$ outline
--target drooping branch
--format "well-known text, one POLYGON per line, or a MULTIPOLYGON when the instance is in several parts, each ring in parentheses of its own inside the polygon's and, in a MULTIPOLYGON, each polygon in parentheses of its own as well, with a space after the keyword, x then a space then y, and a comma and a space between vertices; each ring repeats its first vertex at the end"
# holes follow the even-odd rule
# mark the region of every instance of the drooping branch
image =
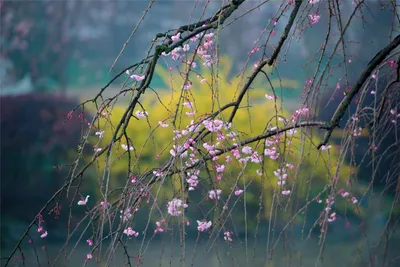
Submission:
POLYGON ((339 126, 339 122, 344 115, 347 109, 350 105, 353 99, 358 93, 364 84, 371 75, 375 68, 381 64, 390 53, 400 45, 400 35, 398 35, 392 42, 376 54, 372 60, 368 64, 365 68, 360 75, 358 80, 351 90, 346 95, 339 105, 331 119, 330 122, 329 128, 325 134, 323 141, 318 145, 318 149, 324 145, 326 145, 330 138, 334 129, 339 126))
POLYGON ((271 57, 264 60, 259 63, 257 67, 247 81, 240 93, 233 110, 228 121, 228 122, 232 122, 235 116, 241 102, 246 93, 257 76, 262 70, 264 66, 268 65, 272 66, 278 56, 283 45, 288 36, 289 33, 294 23, 295 19, 297 15, 302 2, 302 0, 296 0, 294 8, 291 13, 289 20, 282 34, 278 44, 273 53, 271 57))

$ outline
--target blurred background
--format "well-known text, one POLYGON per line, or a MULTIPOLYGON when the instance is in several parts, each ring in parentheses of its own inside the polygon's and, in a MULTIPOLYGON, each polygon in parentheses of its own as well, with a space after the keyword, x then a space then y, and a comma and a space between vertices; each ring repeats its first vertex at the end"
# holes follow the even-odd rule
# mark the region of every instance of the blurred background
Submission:
MULTIPOLYGON (((63 184, 68 171, 58 166, 70 163, 74 158, 81 135, 82 121, 75 117, 64 124, 69 111, 80 102, 93 96, 116 74, 126 67, 139 61, 145 57, 151 41, 157 33, 177 28, 199 18, 207 4, 204 18, 214 14, 223 2, 219 1, 198 1, 198 7, 194 8, 195 1, 169 0, 156 0, 111 73, 110 68, 150 2, 145 0, 117 1, 0 1, 0 74, 1 139, 1 254, 9 252, 28 225, 51 195, 63 184)), ((335 233, 327 241, 327 266, 336 266, 338 254, 352 266, 364 266, 370 261, 368 248, 380 242, 380 237, 389 216, 394 192, 393 188, 377 196, 371 196, 367 202, 372 214, 363 219, 358 217, 340 218, 331 230, 335 233), (368 232, 368 239, 363 233, 368 232)), ((375 53, 389 42, 391 29, 398 27, 389 9, 382 9, 382 1, 371 1, 363 22, 360 18, 354 21, 345 37, 349 40, 347 53, 352 60, 349 81, 354 82, 365 65, 375 53)), ((292 81, 282 97, 299 104, 304 81, 314 75, 316 60, 313 56, 323 42, 327 30, 326 9, 321 3, 321 21, 292 40, 283 60, 278 67, 280 78, 292 81)), ((251 15, 242 17, 221 32, 221 54, 228 57, 232 63, 231 75, 242 69, 256 40, 276 11, 281 1, 272 1, 256 9, 251 15)), ((46 241, 53 251, 61 248, 68 214, 56 210, 50 212, 52 219, 48 219, 47 228, 53 232, 46 241)), ((317 253, 318 232, 307 249, 294 249, 289 258, 284 249, 277 249, 277 255, 281 255, 274 266, 297 266, 290 257, 301 251, 305 267, 315 262, 317 253)), ((223 266, 231 266, 232 258, 240 267, 247 252, 233 246, 233 251, 221 250, 223 266)), ((337 67, 332 74, 325 97, 329 98, 344 70, 337 67)), ((363 187, 370 179, 368 166, 361 166, 359 172, 363 187)), ((248 1, 237 12, 237 17, 258 5, 259 1, 248 1)), ((347 18, 353 9, 352 1, 342 1, 343 18, 347 18)), ((159 256, 164 247, 162 241, 157 239, 151 244, 154 255, 159 256)), ((200 257, 201 253, 196 260, 213 266, 219 263, 216 257, 200 257)), ((161 76, 156 75, 152 84, 158 88, 168 88, 161 76)), ((79 250, 70 264, 81 264, 86 252, 79 250)), ((117 80, 106 93, 111 95, 119 90, 123 81, 117 80)), ((325 118, 334 111, 335 101, 318 116, 325 118)), ((368 148, 368 142, 361 141, 357 156, 361 157, 368 148)), ((278 39, 287 18, 281 18, 276 29, 278 39)), ((249 209, 250 215, 256 216, 259 202, 255 197, 254 208, 249 209)), ((268 223, 260 225, 260 233, 266 234, 268 223)), ((264 257, 265 251, 258 247, 253 253, 264 257)), ((398 233, 391 242, 400 246, 400 238, 398 233)), ((383 188, 383 181, 376 181, 377 188, 383 188)), ((249 225, 249 232, 254 231, 256 224, 249 225)), ((179 241, 170 246, 175 246, 179 254, 179 241)), ((395 245, 391 245, 388 252, 393 254, 395 245)), ((312 210, 318 218, 320 209, 312 210)), ((239 230, 239 237, 243 238, 243 230, 239 230)), ((26 243, 27 255, 31 253, 26 243)), ((383 164, 382 171, 389 166, 383 164)), ((304 226, 300 222, 299 231, 304 226)), ((90 112, 85 115, 90 119, 90 112)), ((145 262, 150 266, 155 263, 145 262)))

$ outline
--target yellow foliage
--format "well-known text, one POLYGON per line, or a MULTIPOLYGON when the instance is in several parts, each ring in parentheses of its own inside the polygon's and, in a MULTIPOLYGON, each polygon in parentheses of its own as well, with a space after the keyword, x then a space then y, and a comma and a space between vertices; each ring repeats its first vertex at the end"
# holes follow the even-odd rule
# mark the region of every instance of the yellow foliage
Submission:
MULTIPOLYGON (((230 79, 229 75, 233 63, 226 57, 221 57, 218 68, 211 73, 210 69, 202 68, 199 72, 199 77, 189 76, 192 86, 190 90, 181 90, 186 77, 176 71, 171 73, 160 67, 155 71, 164 79, 167 88, 159 88, 152 91, 148 89, 141 99, 141 104, 148 113, 148 117, 137 119, 132 118, 127 128, 127 134, 132 141, 135 149, 131 154, 131 166, 134 166, 134 173, 141 173, 150 169, 160 167, 170 156, 169 152, 174 143, 173 122, 176 113, 175 129, 183 130, 193 119, 197 122, 202 115, 212 113, 236 99, 251 73, 248 72, 230 79), (186 115, 191 109, 182 106, 182 99, 187 99, 193 103, 196 114, 193 118, 186 115), (158 125, 159 120, 169 124, 169 128, 163 128, 158 125), (201 79, 207 80, 202 84, 201 79)), ((290 189, 294 189, 294 196, 304 204, 318 194, 328 184, 332 183, 332 179, 336 174, 338 166, 340 166, 338 188, 342 188, 352 172, 350 166, 339 162, 339 148, 333 147, 328 151, 319 151, 315 148, 321 140, 315 131, 309 130, 302 134, 300 129, 293 139, 288 135, 280 145, 281 153, 286 148, 290 153, 285 152, 281 158, 286 157, 285 161, 293 164, 297 167, 289 173, 290 189), (286 144, 291 139, 292 145, 286 144)), ((278 122, 276 115, 282 116, 290 120, 291 114, 281 106, 280 98, 276 101, 267 100, 264 95, 273 93, 269 83, 265 76, 260 74, 247 92, 233 121, 234 128, 240 133, 237 142, 262 134, 267 127, 283 126, 284 122, 278 122)), ((281 196, 277 178, 273 173, 283 162, 270 160, 267 156, 263 168, 265 174, 261 177, 256 174, 256 170, 261 169, 259 164, 249 163, 241 179, 237 179, 243 165, 235 161, 226 168, 223 180, 220 185, 225 195, 231 193, 236 181, 240 180, 237 186, 243 188, 243 176, 246 184, 252 182, 253 189, 246 192, 247 204, 257 205, 262 182, 264 186, 264 204, 265 218, 268 218, 274 192, 281 196)), ((128 172, 128 155, 120 146, 127 143, 124 137, 113 151, 110 183, 112 188, 125 185, 128 172)), ((113 128, 118 124, 127 106, 117 106, 111 110, 111 117, 112 127, 108 123, 104 130, 105 134, 99 147, 104 146, 110 141, 113 128)), ((298 88, 297 82, 292 80, 278 80, 269 78, 277 94, 282 90, 294 89, 298 88)), ((181 184, 182 178, 175 174, 172 180, 168 177, 166 182, 173 186, 175 190, 182 191, 181 184)), ((159 199, 170 199, 175 195, 170 186, 164 186, 160 192, 159 199)), ((215 118, 227 121, 232 111, 231 106, 215 118)), ((261 155, 264 148, 262 142, 250 144, 261 155)), ((104 157, 99 161, 101 171, 104 167, 104 157)), ((221 156, 218 162, 223 163, 226 156, 221 156)), ((265 67, 264 71, 269 74, 272 70, 265 67)), ((138 104, 135 110, 144 111, 138 104)), ((207 181, 210 189, 212 183, 207 181)), ((159 190, 157 185, 154 191, 159 190)))

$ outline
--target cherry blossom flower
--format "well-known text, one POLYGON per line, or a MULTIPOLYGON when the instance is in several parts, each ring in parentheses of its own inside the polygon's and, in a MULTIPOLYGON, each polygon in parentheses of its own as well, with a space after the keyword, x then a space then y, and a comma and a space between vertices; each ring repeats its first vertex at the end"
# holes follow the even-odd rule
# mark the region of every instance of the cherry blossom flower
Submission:
POLYGON ((161 127, 165 128, 169 127, 169 124, 164 123, 161 121, 158 122, 158 123, 161 127))
POLYGON ((97 153, 101 152, 102 150, 102 148, 94 148, 94 152, 97 153))
POLYGON ((286 169, 282 168, 283 169, 278 169, 275 171, 273 171, 274 175, 278 177, 279 180, 285 180, 287 177, 288 176, 286 172, 286 169))
POLYGON ((217 199, 219 200, 220 199, 220 195, 222 191, 223 190, 218 189, 216 190, 210 190, 209 193, 209 198, 212 199, 217 199))
POLYGON ((242 148, 242 152, 245 154, 252 154, 253 152, 252 148, 248 146, 246 146, 242 148))
POLYGON ((343 192, 342 191, 341 196, 344 198, 349 196, 349 193, 347 192, 343 192))
POLYGON ((297 130, 295 129, 291 129, 287 131, 287 134, 291 136, 295 135, 297 132, 297 130))
POLYGON ((140 81, 144 80, 145 79, 145 75, 141 75, 143 76, 133 74, 133 75, 130 76, 130 78, 134 79, 139 82, 140 81))
POLYGON ((314 5, 312 4, 317 4, 320 0, 310 0, 308 1, 310 5, 311 4, 314 5))
POLYGON ((271 95, 265 94, 265 98, 268 100, 274 100, 275 98, 275 97, 271 95))
POLYGON ((184 90, 188 90, 192 87, 192 83, 191 82, 187 82, 183 87, 184 90))
POLYGON ((320 19, 320 15, 318 13, 314 13, 314 14, 309 15, 309 20, 312 25, 318 23, 320 19))
POLYGON ((128 237, 131 236, 138 237, 139 233, 135 231, 130 227, 129 227, 125 229, 123 233, 127 235, 128 237))
POLYGON ((224 171, 225 167, 225 165, 216 165, 216 169, 217 173, 222 173, 224 171))
POLYGON ((336 220, 337 219, 336 214, 335 212, 334 212, 330 214, 328 220, 327 219, 328 222, 332 222, 336 220))
POLYGON ((93 246, 93 241, 90 239, 86 240, 86 242, 87 242, 89 246, 93 246))
POLYGON ((230 237, 232 237, 232 233, 229 231, 225 231, 224 234, 224 240, 227 241, 232 242, 232 238, 230 237))
POLYGON ((166 229, 166 228, 161 226, 164 224, 165 224, 165 220, 164 219, 160 221, 157 221, 156 224, 157 228, 154 230, 154 234, 155 233, 161 232, 160 233, 165 231, 166 229))
POLYGON ((353 135, 355 137, 357 137, 362 135, 362 129, 363 128, 359 127, 355 129, 354 128, 353 135))
POLYGON ((123 222, 126 222, 133 216, 129 209, 124 210, 126 211, 121 210, 120 213, 121 213, 120 218, 120 220, 121 218, 123 222))
POLYGON ((237 196, 241 195, 244 191, 238 188, 238 189, 235 190, 234 194, 237 196))
POLYGON ((218 120, 207 120, 203 121, 204 126, 211 132, 216 132, 220 131, 224 124, 223 121, 216 119, 218 120))
POLYGON ((126 151, 130 150, 131 151, 134 149, 133 146, 129 146, 125 144, 121 144, 122 149, 124 149, 126 151))
POLYGON ((39 236, 43 239, 46 238, 48 236, 48 232, 46 231, 45 231, 39 236))
POLYGON ((200 82, 203 83, 205 83, 207 80, 203 78, 200 82))
POLYGON ((99 137, 99 139, 103 138, 104 134, 104 131, 98 131, 100 132, 96 132, 95 135, 99 137))
POLYGON ((251 156, 251 162, 256 163, 260 163, 261 161, 261 159, 257 152, 254 152, 251 156))
POLYGON ((82 200, 78 201, 77 205, 81 206, 86 205, 90 196, 88 194, 84 200, 82 200))
POLYGON ((352 199, 350 199, 353 204, 359 203, 358 202, 357 198, 353 197, 350 198, 352 199))
POLYGON ((331 147, 331 145, 325 146, 326 145, 322 145, 320 149, 323 150, 329 150, 331 147))
POLYGON ((148 116, 148 112, 144 111, 136 111, 135 113, 138 118, 144 118, 148 116))
POLYGON ((185 44, 184 43, 183 48, 182 50, 186 52, 190 50, 190 48, 189 44, 185 44))
POLYGON ((87 256, 87 260, 89 260, 93 258, 93 255, 90 253, 88 253, 87 256))
POLYGON ((210 228, 212 224, 212 223, 210 220, 209 222, 201 221, 197 220, 198 226, 197 228, 199 232, 202 232, 210 228))
POLYGON ((282 193, 284 195, 288 195, 292 192, 289 190, 283 190, 282 193))
POLYGON ((296 167, 292 164, 288 164, 290 163, 286 164, 286 168, 287 167, 291 170, 292 170, 296 167))
POLYGON ((193 175, 188 179, 187 180, 188 184, 189 182, 190 187, 188 189, 189 191, 193 191, 198 184, 199 183, 198 178, 198 177, 193 175))
POLYGON ((188 108, 192 108, 193 106, 193 104, 189 101, 185 101, 184 103, 183 101, 183 106, 184 106, 188 108))
POLYGON ((172 41, 178 41, 180 39, 181 33, 179 32, 175 35, 171 36, 172 41))
POLYGON ((191 111, 193 112, 186 112, 185 114, 188 116, 193 117, 196 113, 196 111, 191 111))
POLYGON ((178 216, 181 214, 182 214, 183 209, 188 207, 188 205, 183 203, 183 201, 179 199, 174 199, 168 202, 168 213, 172 216, 178 216))

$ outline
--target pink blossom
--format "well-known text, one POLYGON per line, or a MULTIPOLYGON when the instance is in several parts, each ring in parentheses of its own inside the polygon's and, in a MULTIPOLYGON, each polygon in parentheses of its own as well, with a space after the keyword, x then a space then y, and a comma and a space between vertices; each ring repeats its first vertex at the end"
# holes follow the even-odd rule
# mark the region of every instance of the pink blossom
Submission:
POLYGON ((188 207, 188 205, 183 203, 183 201, 179 199, 174 199, 168 202, 168 213, 172 216, 178 216, 181 214, 182 214, 183 209, 188 207))
POLYGON ((247 146, 246 146, 242 148, 242 152, 245 154, 251 154, 253 151, 251 147, 247 146))
POLYGON ((225 165, 216 165, 216 170, 218 173, 222 173, 224 171, 225 167, 225 165))
POLYGON ((224 234, 224 240, 227 241, 232 242, 232 238, 230 237, 232 237, 232 233, 228 231, 225 231, 224 234))
POLYGON ((185 90, 189 90, 192 86, 192 82, 188 81, 188 82, 184 84, 182 88, 185 90))
POLYGON ((103 138, 104 134, 104 131, 98 131, 100 132, 96 132, 95 135, 99 137, 99 139, 103 138))
POLYGON ((135 113, 138 118, 144 118, 148 116, 148 112, 144 111, 136 111, 135 113))
POLYGON ((199 221, 197 220, 198 225, 197 230, 198 228, 198 231, 202 232, 210 228, 212 224, 212 222, 211 221, 207 222, 203 221, 199 221))
POLYGON ((336 220, 337 218, 336 213, 334 212, 329 215, 328 222, 332 222, 336 220))
POLYGON ((157 227, 154 231, 154 233, 160 232, 164 232, 166 229, 165 225, 163 228, 162 225, 165 224, 165 220, 164 219, 160 221, 157 221, 156 224, 157 227))
POLYGON ((130 210, 128 209, 124 210, 126 211, 121 210, 120 213, 121 213, 120 218, 120 220, 121 218, 123 222, 127 222, 130 218, 131 219, 133 215, 132 214, 130 210))
POLYGON ((218 120, 207 120, 203 121, 204 126, 211 132, 216 132, 220 131, 224 124, 223 121, 216 119, 218 120))
POLYGON ((86 240, 86 241, 90 247, 91 246, 93 245, 93 241, 90 239, 86 240))
POLYGON ((158 122, 158 123, 161 127, 165 128, 169 127, 169 124, 164 123, 161 121, 158 122))
POLYGON ((238 149, 233 149, 231 150, 236 159, 240 158, 240 154, 238 149))
POLYGON ((192 108, 193 106, 193 104, 189 101, 185 101, 184 103, 183 101, 183 106, 184 106, 188 108, 192 108))
POLYGON ((278 169, 275 171, 273 171, 274 175, 277 177, 278 177, 279 180, 283 180, 287 179, 287 175, 288 176, 286 172, 286 169, 282 168, 283 169, 278 169))
POLYGON ((122 149, 124 149, 126 151, 130 150, 131 152, 134 148, 131 146, 129 146, 125 144, 121 144, 122 149))
POLYGON ((322 145, 320 149, 323 150, 327 150, 331 148, 331 145, 325 146, 326 145, 322 145))
POLYGON ((220 199, 220 195, 222 192, 222 190, 218 189, 216 190, 210 190, 209 193, 209 198, 212 199, 218 199, 218 200, 220 199))
POLYGON ((190 48, 189 44, 184 44, 183 47, 182 51, 183 50, 185 52, 189 51, 190 49, 190 48))
POLYGON ((186 112, 185 114, 190 117, 193 117, 196 113, 195 109, 194 111, 190 112, 186 112))
POLYGON ((79 201, 78 202, 77 204, 80 206, 86 205, 90 196, 88 195, 87 194, 86 198, 79 201))
POLYGON ((175 35, 171 36, 172 41, 178 41, 180 39, 181 33, 179 32, 175 35))
POLYGON ((238 188, 238 189, 235 190, 234 194, 237 196, 241 195, 244 191, 238 188))
POLYGON ((265 98, 268 100, 274 100, 275 98, 275 97, 271 95, 265 94, 265 98))
POLYGON ((256 163, 260 163, 261 161, 261 159, 257 152, 254 152, 251 156, 251 162, 256 163))
POLYGON ((89 260, 93 258, 92 254, 90 253, 88 253, 87 256, 87 260, 89 260))
POLYGON ((309 15, 309 20, 312 25, 318 23, 320 19, 320 15, 318 13, 314 13, 314 14, 309 15))
POLYGON ((292 192, 289 190, 283 190, 282 193, 284 195, 288 195, 292 192))
POLYGON ((205 83, 207 80, 203 78, 201 81, 201 83, 205 83))
POLYGON ((349 196, 349 193, 347 192, 342 192, 341 194, 342 198, 343 196, 344 198, 349 196))
POLYGON ((47 237, 48 236, 48 232, 46 231, 43 233, 42 233, 40 237, 42 238, 42 239, 47 237))
POLYGON ((286 168, 287 167, 291 170, 292 170, 296 167, 292 164, 286 164, 286 168))
POLYGON ((135 231, 130 227, 129 227, 125 229, 123 233, 127 235, 128 237, 131 236, 138 237, 139 233, 135 231))
POLYGON ((308 1, 310 5, 311 3, 312 5, 317 3, 321 0, 310 0, 308 1))
POLYGON ((240 159, 239 158, 239 162, 243 164, 246 164, 248 162, 249 158, 245 157, 240 159))
POLYGON ((133 75, 130 76, 130 78, 134 79, 139 82, 140 81, 144 80, 145 79, 145 75, 141 75, 143 76, 133 74, 133 75))
POLYGON ((286 184, 286 181, 284 180, 280 180, 282 181, 278 181, 277 184, 277 185, 282 186, 286 184))

